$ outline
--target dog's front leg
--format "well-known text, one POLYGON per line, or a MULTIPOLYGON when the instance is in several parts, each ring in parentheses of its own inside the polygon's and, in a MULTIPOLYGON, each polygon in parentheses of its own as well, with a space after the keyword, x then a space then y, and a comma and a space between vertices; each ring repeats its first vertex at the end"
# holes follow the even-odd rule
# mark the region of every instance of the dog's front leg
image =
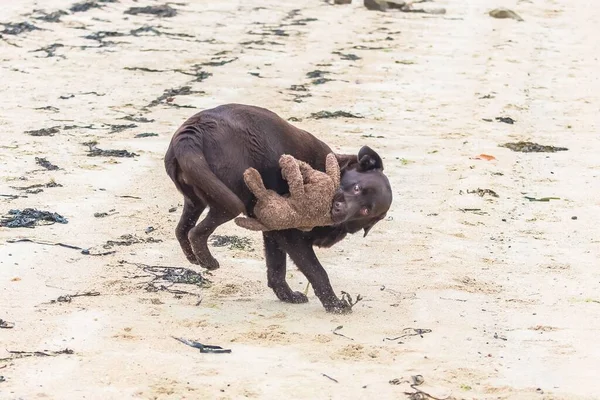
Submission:
POLYGON ((327 274, 325 270, 319 261, 314 251, 311 241, 306 238, 302 232, 293 229, 278 232, 277 238, 280 245, 288 254, 297 267, 306 277, 312 286, 316 295, 328 312, 337 313, 347 313, 351 312, 351 306, 346 301, 338 299, 332 287, 327 274))
POLYGON ((279 245, 274 237, 278 233, 274 232, 263 232, 263 236, 265 249, 265 256, 267 268, 267 277, 268 285, 274 292, 279 300, 284 302, 297 304, 308 302, 308 298, 302 293, 291 289, 286 281, 286 253, 279 245))

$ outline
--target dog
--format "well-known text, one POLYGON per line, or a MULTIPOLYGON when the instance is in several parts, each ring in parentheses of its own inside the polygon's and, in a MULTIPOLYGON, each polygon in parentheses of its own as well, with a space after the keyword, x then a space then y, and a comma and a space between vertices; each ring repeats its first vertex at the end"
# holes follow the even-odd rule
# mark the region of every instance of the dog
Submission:
MULTIPOLYGON (((180 126, 173 136, 164 159, 166 172, 184 198, 183 212, 174 233, 188 261, 211 270, 219 268, 219 263, 210 253, 207 241, 216 228, 243 213, 252 217, 256 199, 247 187, 243 178, 244 171, 251 167, 259 172, 266 187, 282 195, 289 193, 288 183, 282 178, 278 162, 281 155, 288 154, 324 172, 326 156, 333 151, 327 145, 308 132, 295 127, 267 109, 243 104, 226 104, 194 114, 180 126), (196 224, 207 205, 209 210, 205 218, 196 224)), ((286 253, 307 278, 326 311, 336 313, 351 312, 351 305, 336 296, 325 270, 316 256, 313 246, 329 248, 348 235, 362 231, 365 237, 374 226, 385 217, 392 203, 392 191, 388 178, 384 175, 382 159, 374 150, 364 145, 356 155, 335 154, 341 171, 341 183, 332 203, 332 216, 336 223, 332 226, 318 227, 306 232, 295 229, 263 232, 268 284, 279 300, 290 303, 304 303, 309 300, 303 293, 292 290, 286 281, 286 253)))

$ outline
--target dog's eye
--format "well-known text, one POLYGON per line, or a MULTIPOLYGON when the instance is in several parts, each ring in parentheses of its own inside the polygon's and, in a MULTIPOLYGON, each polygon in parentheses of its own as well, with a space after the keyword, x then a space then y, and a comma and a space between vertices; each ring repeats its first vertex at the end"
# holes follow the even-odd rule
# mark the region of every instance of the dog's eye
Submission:
POLYGON ((361 190, 360 185, 356 184, 358 185, 355 185, 353 189, 355 191, 353 192, 359 193, 361 190))
POLYGON ((369 209, 367 208, 362 208, 360 211, 361 215, 366 216, 369 214, 369 209))

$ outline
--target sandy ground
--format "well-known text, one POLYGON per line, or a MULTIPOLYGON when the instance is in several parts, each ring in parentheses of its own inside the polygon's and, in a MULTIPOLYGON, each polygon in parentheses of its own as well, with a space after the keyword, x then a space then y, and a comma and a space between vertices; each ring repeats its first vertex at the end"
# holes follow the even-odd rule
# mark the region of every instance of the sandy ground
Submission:
MULTIPOLYGON (((419 388, 441 399, 567 399, 600 398, 600 275, 599 92, 598 68, 600 8, 593 1, 511 0, 501 4, 493 0, 439 1, 432 6, 447 8, 446 15, 369 12, 359 5, 334 6, 318 1, 191 1, 170 4, 179 14, 169 18, 123 14, 129 7, 161 4, 125 0, 62 16, 60 23, 35 20, 40 11, 68 10, 72 4, 63 0, 3 2, 1 23, 29 21, 41 29, 0 38, 0 159, 2 175, 0 193, 27 197, 0 197, 0 212, 28 207, 58 212, 70 222, 33 228, 0 228, 0 318, 15 324, 13 329, 0 329, 0 399, 160 399, 405 398, 410 377, 419 374, 426 380, 419 388), (215 233, 249 238, 252 250, 212 249, 223 267, 210 276, 212 287, 201 289, 181 284, 174 287, 200 296, 146 291, 147 274, 131 263, 189 268, 173 234, 183 201, 164 172, 162 158, 174 130, 194 112, 232 101, 268 107, 343 152, 353 152, 366 143, 381 153, 396 196, 391 213, 366 239, 355 235, 332 249, 318 252, 338 294, 342 290, 365 297, 348 316, 327 315, 312 292, 306 305, 282 304, 267 287, 260 236, 229 223, 215 233), (497 145, 518 139, 569 148, 556 153, 519 153, 497 145), (134 158, 88 157, 84 142, 97 141, 100 149, 125 149, 140 155, 134 158), (173 339, 172 335, 232 349, 232 354, 204 354, 173 339), (91 256, 70 248, 6 241, 18 238, 67 243, 111 255, 91 256), (526 21, 491 19, 486 12, 501 5, 516 10, 526 21), (8 351, 59 351, 68 347, 74 354, 12 359, 8 351), (313 119, 310 114, 323 110, 352 112, 365 118, 313 119), (145 242, 105 249, 102 244, 130 233, 145 242), (61 184, 33 195, 12 188, 50 182, 61 184), (70 303, 49 303, 61 295, 98 291, 98 297, 74 297, 70 303), (167 90, 187 87, 191 92, 150 105, 167 90), (35 157, 44 157, 61 168, 50 172, 35 164, 35 157), (317 84, 306 74, 317 69, 333 81, 317 84), (33 136, 25 131, 54 127, 54 136, 33 136), (477 188, 494 190, 499 198, 466 193, 477 188), (427 330, 421 335, 384 340, 412 332, 411 328, 427 330), (560 197, 549 202, 531 202, 523 197, 560 197), (495 117, 513 117, 515 124, 496 122, 495 117), (148 118, 149 123, 123 120, 128 116, 148 118), (495 156, 496 160, 475 159, 481 153, 495 156), (54 53, 36 50, 55 44, 54 53), (304 85, 306 91, 291 90, 292 85, 304 85), (83 38, 101 32, 99 40, 83 38), (144 132, 159 136, 134 138, 144 132), (112 211, 100 219, 94 213, 112 211)), ((288 272, 290 285, 303 291, 307 281, 293 266, 288 272)))

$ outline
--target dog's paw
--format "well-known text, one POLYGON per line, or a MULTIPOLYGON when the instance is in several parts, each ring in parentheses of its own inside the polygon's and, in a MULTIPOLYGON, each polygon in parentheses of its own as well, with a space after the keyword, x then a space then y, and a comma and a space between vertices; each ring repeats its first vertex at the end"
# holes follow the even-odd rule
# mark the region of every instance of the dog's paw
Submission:
POLYGON ((295 292, 291 291, 290 291, 286 293, 276 293, 278 298, 280 300, 284 302, 295 304, 300 304, 309 302, 307 297, 304 293, 296 291, 295 292))
POLYGON ((219 268, 220 267, 219 263, 214 257, 210 256, 211 257, 207 257, 199 258, 201 257, 196 257, 197 261, 197 264, 204 268, 208 270, 215 270, 219 268))
POLYGON ((189 262, 192 264, 196 265, 200 265, 200 263, 194 254, 185 254, 188 261, 189 262))
POLYGON ((308 302, 308 298, 305 294, 301 292, 296 291, 292 293, 292 294, 290 303, 299 304, 308 302))
POLYGON ((328 313, 341 314, 348 314, 352 312, 352 308, 350 304, 344 300, 338 300, 338 301, 323 305, 328 313))

